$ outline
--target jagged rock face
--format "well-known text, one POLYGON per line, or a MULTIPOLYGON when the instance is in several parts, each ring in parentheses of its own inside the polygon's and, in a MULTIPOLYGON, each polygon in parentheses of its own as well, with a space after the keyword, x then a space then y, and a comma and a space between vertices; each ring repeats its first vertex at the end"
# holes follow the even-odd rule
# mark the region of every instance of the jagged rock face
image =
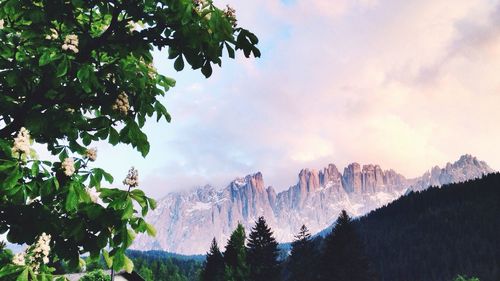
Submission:
POLYGON ((147 220, 157 228, 157 235, 154 239, 140 234, 134 243, 133 248, 143 250, 154 249, 186 254, 200 254, 206 252, 213 236, 223 245, 239 221, 249 230, 259 216, 264 216, 272 228, 279 242, 289 242, 304 223, 313 233, 320 231, 328 226, 335 220, 342 209, 354 216, 363 215, 396 199, 409 190, 419 190, 432 185, 439 185, 471 179, 493 171, 487 164, 469 155, 464 155, 454 164, 449 163, 442 169, 436 166, 419 178, 407 179, 393 170, 384 170, 378 165, 361 165, 355 162, 347 166, 342 175, 335 165, 331 164, 319 171, 306 169, 299 172, 297 184, 284 191, 277 194, 271 186, 266 188, 261 172, 241 178, 237 178, 222 190, 207 186, 188 192, 170 194, 158 202, 158 208, 148 215, 147 220))
POLYGON ((436 166, 427 172, 412 185, 409 189, 416 191, 424 189, 430 186, 439 186, 451 183, 464 181, 480 177, 486 174, 494 172, 484 161, 481 161, 471 155, 466 154, 460 157, 460 159, 454 163, 447 163, 445 167, 443 168, 436 166))
POLYGON ((346 191, 346 192, 360 194, 371 193, 383 191, 387 192, 391 192, 405 186, 408 182, 404 177, 393 170, 383 171, 379 165, 363 165, 361 169, 361 164, 353 163, 344 169, 344 174, 342 177, 342 183, 346 191))

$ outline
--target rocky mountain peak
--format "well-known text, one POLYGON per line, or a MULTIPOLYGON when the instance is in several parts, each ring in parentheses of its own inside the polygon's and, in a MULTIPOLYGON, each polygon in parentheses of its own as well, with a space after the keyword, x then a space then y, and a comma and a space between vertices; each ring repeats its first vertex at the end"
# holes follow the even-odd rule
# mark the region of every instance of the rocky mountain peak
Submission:
POLYGON ((249 230, 259 216, 264 216, 273 230, 279 242, 289 242, 300 227, 305 223, 312 232, 320 231, 332 223, 342 209, 354 216, 362 215, 396 199, 408 190, 420 190, 432 185, 439 185, 476 178, 493 171, 487 164, 470 155, 463 155, 456 162, 447 164, 442 168, 434 166, 417 179, 407 179, 394 170, 383 170, 379 165, 352 163, 345 167, 342 174, 333 163, 319 170, 313 169, 302 169, 298 174, 297 183, 286 190, 277 193, 272 186, 265 187, 263 175, 259 172, 235 179, 222 189, 217 189, 209 185, 193 190, 170 194, 158 201, 158 208, 149 214, 147 220, 156 226, 158 233, 156 238, 139 235, 132 248, 141 249, 159 249, 186 254, 197 254, 206 252, 212 237, 216 237, 219 243, 224 243, 240 221, 249 230))

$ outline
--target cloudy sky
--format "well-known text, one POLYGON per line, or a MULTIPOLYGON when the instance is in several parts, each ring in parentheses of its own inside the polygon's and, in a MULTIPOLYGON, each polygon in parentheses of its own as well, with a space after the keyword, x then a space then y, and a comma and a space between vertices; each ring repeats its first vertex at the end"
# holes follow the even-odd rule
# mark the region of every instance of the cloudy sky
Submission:
POLYGON ((140 170, 143 190, 158 198, 171 191, 209 184, 222 187, 236 177, 262 170, 267 184, 281 190, 295 183, 298 171, 304 167, 319 168, 333 162, 341 169, 350 162, 377 163, 384 168, 393 168, 409 177, 418 176, 433 165, 454 161, 462 154, 470 153, 487 162, 495 169, 500 169, 500 7, 498 1, 486 0, 420 0, 416 1, 352 0, 233 0, 215 2, 221 5, 228 3, 236 9, 240 25, 250 29, 259 36, 262 58, 226 60, 210 79, 204 79, 201 73, 189 70, 177 73, 164 53, 155 54, 155 64, 160 72, 177 80, 177 86, 170 91, 164 101, 174 119, 171 124, 150 122, 146 129, 153 147, 146 160, 128 147, 100 147, 98 164, 109 170, 119 179, 124 177, 129 166, 134 165, 140 170))

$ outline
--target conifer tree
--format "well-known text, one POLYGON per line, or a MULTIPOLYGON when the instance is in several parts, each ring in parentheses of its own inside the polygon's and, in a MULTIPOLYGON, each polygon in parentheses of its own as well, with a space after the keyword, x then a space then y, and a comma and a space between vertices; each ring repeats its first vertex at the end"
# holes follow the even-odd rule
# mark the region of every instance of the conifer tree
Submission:
POLYGON ((250 268, 250 280, 255 281, 259 281, 263 280, 270 281, 279 280, 280 276, 279 263, 277 259, 279 253, 278 244, 273 236, 273 233, 265 221, 264 217, 259 217, 249 236, 247 261, 250 268))
POLYGON ((291 251, 288 262, 288 270, 289 275, 288 280, 293 281, 313 280, 316 272, 314 265, 315 265, 314 252, 313 244, 311 240, 311 235, 309 231, 305 225, 303 225, 291 245, 292 246, 291 251))
POLYGON ((218 245, 215 238, 214 238, 211 245, 210 249, 206 256, 206 258, 203 269, 201 275, 201 281, 223 281, 224 275, 224 259, 222 254, 219 249, 218 245))
POLYGON ((225 267, 224 277, 224 281, 248 281, 249 271, 248 267, 246 263, 246 256, 247 256, 245 244, 246 236, 245 231, 243 225, 238 224, 237 228, 231 235, 226 247, 224 255, 225 267))
POLYGON ((322 264, 319 274, 319 281, 328 281, 332 280, 339 281, 368 281, 375 280, 375 278, 367 258, 364 252, 364 247, 357 234, 351 219, 344 209, 338 218, 332 231, 325 239, 325 243, 323 253, 321 258, 322 264))

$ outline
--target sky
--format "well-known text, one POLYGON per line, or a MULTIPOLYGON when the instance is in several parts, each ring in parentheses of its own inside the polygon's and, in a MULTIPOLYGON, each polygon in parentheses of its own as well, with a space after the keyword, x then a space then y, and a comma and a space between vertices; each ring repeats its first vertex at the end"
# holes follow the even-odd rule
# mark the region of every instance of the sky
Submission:
POLYGON ((177 79, 177 85, 169 91, 163 101, 173 118, 171 123, 150 121, 145 129, 151 143, 151 153, 145 158, 127 146, 99 145, 99 158, 96 164, 112 172, 119 184, 131 165, 139 169, 141 188, 157 199, 170 192, 189 189, 209 184, 222 188, 237 177, 261 171, 267 184, 278 190, 283 190, 296 183, 301 168, 321 168, 332 162, 341 170, 351 162, 376 163, 385 169, 393 168, 407 177, 419 176, 431 167, 455 161, 463 154, 469 153, 485 161, 494 169, 500 169, 500 1, 484 0, 433 0, 403 1, 363 0, 234 0, 215 2, 220 6, 230 5, 235 8, 239 24, 255 33, 260 39, 261 59, 246 59, 240 54, 234 61, 226 57, 221 68, 216 68, 212 77, 206 80, 199 71, 185 70, 177 73, 165 52, 155 52, 155 65, 161 74, 177 79))

